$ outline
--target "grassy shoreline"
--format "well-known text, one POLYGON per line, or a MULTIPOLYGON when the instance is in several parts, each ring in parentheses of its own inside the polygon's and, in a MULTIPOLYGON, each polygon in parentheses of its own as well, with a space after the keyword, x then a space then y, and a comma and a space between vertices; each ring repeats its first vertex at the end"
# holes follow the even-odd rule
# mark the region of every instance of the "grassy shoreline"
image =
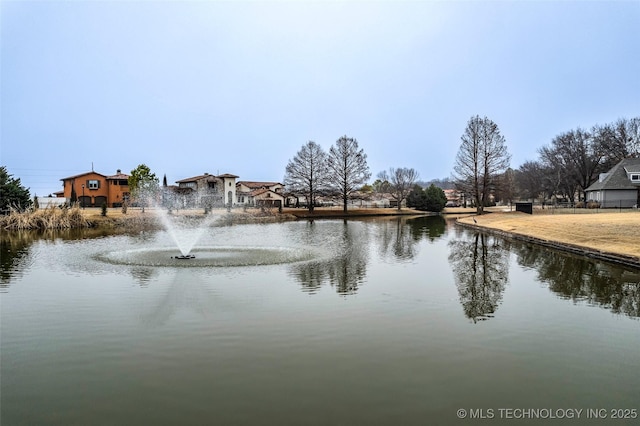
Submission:
POLYGON ((596 214, 581 214, 536 212, 532 215, 516 212, 502 212, 470 217, 459 218, 456 223, 465 226, 498 233, 508 237, 526 241, 561 250, 640 268, 640 211, 627 211, 625 212, 600 212, 596 214))

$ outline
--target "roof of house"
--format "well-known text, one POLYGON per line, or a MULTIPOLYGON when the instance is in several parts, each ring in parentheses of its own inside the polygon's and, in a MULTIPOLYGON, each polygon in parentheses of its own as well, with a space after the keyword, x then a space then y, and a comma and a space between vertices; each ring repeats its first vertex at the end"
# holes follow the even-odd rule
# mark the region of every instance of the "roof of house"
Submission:
POLYGON ((267 189, 257 189, 250 192, 250 195, 254 197, 268 192, 273 192, 267 189))
POLYGON ((640 158, 628 158, 622 160, 617 164, 606 174, 600 179, 587 188, 586 191, 607 190, 614 190, 637 189, 640 187, 640 183, 634 183, 629 180, 628 173, 631 172, 640 172, 640 158))
POLYGON ((212 181, 219 178, 237 178, 239 177, 231 174, 224 174, 216 176, 208 173, 204 173, 203 175, 200 175, 176 181, 176 183, 180 183, 195 182, 200 180, 207 179, 208 181, 212 181))
POLYGON ((168 185, 167 187, 163 187, 165 191, 172 192, 178 194, 188 194, 194 191, 192 188, 186 188, 184 187, 182 188, 176 185, 168 185))
POLYGON ((637 160, 634 162, 630 162, 626 165, 624 166, 626 171, 629 173, 640 173, 640 158, 635 158, 630 160, 637 160))
POLYGON ((188 178, 183 179, 176 181, 176 183, 180 183, 195 182, 200 180, 207 179, 211 178, 212 180, 216 178, 217 177, 213 175, 208 173, 204 173, 203 175, 200 175, 188 178))
POLYGON ((241 184, 249 188, 251 188, 255 189, 260 188, 269 187, 277 185, 282 185, 281 183, 277 182, 268 182, 246 181, 238 181, 237 184, 241 184))
POLYGON ((94 174, 102 177, 108 180, 113 180, 128 179, 129 175, 121 173, 121 169, 118 169, 116 174, 111 176, 107 176, 101 173, 100 173, 93 171, 86 172, 60 179, 62 181, 73 179, 74 179, 91 174, 94 174))
POLYGON ((249 195, 255 197, 266 193, 270 193, 273 194, 278 197, 282 197, 282 194, 278 194, 278 193, 269 189, 263 188, 259 188, 261 189, 256 189, 250 192, 249 195))
POLYGON ((100 173, 93 171, 88 171, 90 172, 86 172, 60 179, 62 181, 73 179, 74 179, 91 174, 93 174, 106 178, 106 176, 100 173))
POLYGON ((129 175, 120 172, 122 171, 118 170, 117 169, 117 173, 115 175, 109 176, 106 177, 107 180, 125 180, 129 178, 129 175))

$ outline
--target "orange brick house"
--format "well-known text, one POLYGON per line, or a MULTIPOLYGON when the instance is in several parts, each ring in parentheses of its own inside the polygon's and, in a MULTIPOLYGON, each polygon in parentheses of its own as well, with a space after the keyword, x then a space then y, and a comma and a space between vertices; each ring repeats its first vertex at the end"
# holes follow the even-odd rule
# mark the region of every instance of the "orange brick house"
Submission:
POLYGON ((62 193, 67 202, 71 201, 73 190, 75 193, 79 204, 84 207, 101 207, 104 202, 109 207, 121 207, 124 201, 129 199, 130 193, 128 185, 128 175, 124 174, 118 169, 116 175, 108 176, 92 171, 60 179, 63 183, 63 189, 62 193))

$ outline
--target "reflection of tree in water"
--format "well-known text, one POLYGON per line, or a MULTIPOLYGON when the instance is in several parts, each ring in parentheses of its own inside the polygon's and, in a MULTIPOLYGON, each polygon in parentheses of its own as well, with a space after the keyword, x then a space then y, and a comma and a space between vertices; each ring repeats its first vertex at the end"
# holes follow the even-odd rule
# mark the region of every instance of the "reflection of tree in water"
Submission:
POLYGON ((417 241, 414 237, 414 228, 408 225, 408 221, 406 218, 396 217, 380 223, 379 232, 380 243, 379 248, 380 254, 382 258, 392 257, 393 260, 406 261, 413 259, 417 254, 416 245, 417 241))
MULTIPOLYGON (((350 222, 345 220, 335 248, 335 255, 326 260, 299 264, 292 266, 290 274, 300 282, 305 292, 314 293, 326 282, 335 287, 338 294, 355 294, 366 276, 366 268, 368 260, 368 235, 360 222, 350 222)), ((308 236, 309 241, 313 241, 314 236, 312 231, 308 236)))
POLYGON ((617 314, 622 314, 632 317, 640 317, 640 271, 600 262, 528 244, 515 244, 515 250, 518 255, 518 263, 527 267, 535 268, 538 274, 538 279, 542 282, 548 283, 550 289, 559 295, 575 302, 582 301, 607 308, 617 314))
POLYGON ((343 235, 341 255, 337 257, 328 269, 329 283, 336 288, 336 291, 340 294, 356 294, 359 285, 363 282, 366 275, 366 268, 368 259, 367 242, 367 233, 361 234, 355 230, 355 224, 349 224, 346 220, 344 223, 342 237, 343 235))
POLYGON ((491 318, 497 309, 508 281, 509 249, 505 246, 503 241, 491 236, 480 233, 475 233, 468 239, 464 239, 466 234, 462 235, 449 243, 450 250, 449 261, 456 279, 456 284, 465 315, 475 322, 491 318))
POLYGON ((292 267, 290 273, 302 286, 304 291, 311 294, 316 293, 322 286, 326 279, 327 274, 326 271, 327 269, 326 262, 309 262, 292 267))
POLYGON ((380 241, 379 250, 382 258, 391 257, 393 261, 405 261, 412 260, 418 254, 417 249, 417 244, 424 238, 432 242, 443 235, 446 230, 446 222, 444 218, 439 216, 424 216, 408 218, 406 217, 395 217, 380 223, 379 235, 380 241))
POLYGON ((26 232, 20 231, 4 232, 0 233, 0 288, 3 291, 10 286, 12 280, 20 276, 27 269, 33 261, 33 257, 30 254, 30 247, 35 240, 40 237, 34 232, 26 232))
POLYGON ((446 230, 446 221, 442 216, 439 215, 435 216, 423 216, 415 218, 407 219, 407 224, 409 227, 414 241, 420 241, 423 237, 432 242, 442 236, 446 230))

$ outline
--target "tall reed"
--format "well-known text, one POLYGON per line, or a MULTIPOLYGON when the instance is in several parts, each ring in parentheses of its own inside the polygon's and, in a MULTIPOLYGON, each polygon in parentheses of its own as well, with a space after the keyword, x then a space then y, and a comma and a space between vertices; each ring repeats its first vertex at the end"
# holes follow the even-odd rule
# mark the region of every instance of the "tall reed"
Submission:
POLYGON ((70 208, 62 208, 51 206, 44 209, 40 209, 23 211, 12 209, 9 214, 0 217, 0 227, 7 230, 56 229, 89 228, 92 224, 84 216, 79 206, 76 205, 70 208))

